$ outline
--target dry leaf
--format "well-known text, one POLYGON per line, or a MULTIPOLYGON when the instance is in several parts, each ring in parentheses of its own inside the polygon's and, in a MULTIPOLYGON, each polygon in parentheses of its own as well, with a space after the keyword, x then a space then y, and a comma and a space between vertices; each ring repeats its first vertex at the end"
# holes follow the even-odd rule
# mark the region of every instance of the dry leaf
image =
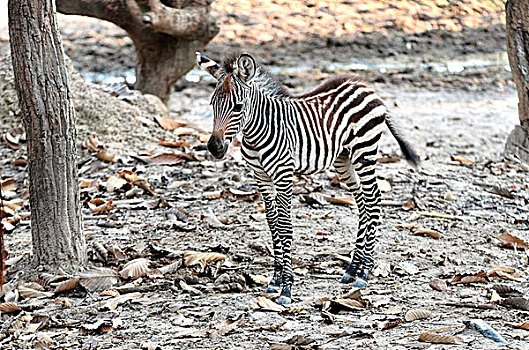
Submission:
POLYGON ((445 282, 441 280, 437 279, 432 279, 431 281, 430 279, 429 285, 432 289, 443 292, 444 291, 447 289, 447 286, 445 282))
POLYGON ((17 312, 21 310, 21 307, 12 302, 7 302, 3 303, 0 303, 0 313, 12 313, 17 312))
POLYGON ((514 249, 515 245, 518 248, 529 248, 529 244, 522 239, 511 234, 507 232, 503 232, 498 238, 502 241, 498 245, 502 247, 514 249))
POLYGON ((464 344, 464 340, 458 336, 442 335, 435 334, 431 333, 426 332, 422 333, 421 333, 418 339, 419 341, 440 344, 464 344))
POLYGON ((107 183, 107 191, 109 192, 113 192, 122 188, 123 188, 123 186, 127 184, 127 182, 124 178, 116 176, 112 176, 108 178, 107 183))
POLYGON ((450 156, 450 158, 452 161, 456 161, 462 163, 472 164, 475 162, 467 158, 460 156, 450 156))
POLYGON ((19 149, 19 145, 20 137, 15 137, 10 134, 10 133, 6 133, 2 135, 2 138, 4 141, 8 146, 10 148, 14 150, 18 150, 19 149))
POLYGON ((417 320, 426 319, 430 317, 431 316, 431 312, 427 310, 423 309, 412 309, 408 311, 407 311, 405 315, 405 319, 407 322, 411 322, 417 320))
POLYGON ((439 232, 434 230, 428 229, 416 229, 411 232, 416 235, 426 235, 431 237, 435 239, 440 239, 442 236, 439 232))
POLYGON ((117 290, 113 289, 106 289, 100 293, 100 296, 108 296, 115 297, 120 295, 120 294, 117 290))
POLYGON ((93 209, 93 212, 96 214, 103 214, 104 212, 116 209, 116 206, 113 205, 113 200, 109 200, 108 202, 97 207, 93 209))
POLYGON ((184 280, 180 280, 179 283, 179 284, 182 289, 183 290, 193 295, 201 295, 202 293, 201 291, 195 288, 188 285, 184 280))
POLYGON ((120 272, 121 277, 125 279, 129 278, 136 279, 145 275, 150 271, 149 267, 150 261, 147 259, 142 258, 138 258, 131 261, 124 265, 123 269, 120 272))
POLYGON ((208 263, 216 261, 220 263, 227 259, 226 255, 219 253, 214 253, 210 252, 206 253, 187 251, 184 254, 184 259, 186 266, 190 266, 199 265, 202 267, 202 271, 204 271, 208 263))
POLYGON ((55 293, 58 293, 72 290, 76 288, 80 285, 78 276, 67 280, 57 285, 56 290, 55 288, 55 293))
POLYGON ((175 165, 181 163, 185 161, 198 161, 202 160, 193 153, 164 153, 150 158, 150 162, 153 164, 166 165, 175 165))
POLYGON ((397 326, 402 323, 403 323, 403 320, 398 319, 398 320, 391 321, 381 322, 378 323, 377 328, 380 330, 384 330, 396 327, 397 326))
POLYGON ((488 283, 489 281, 486 273, 482 270, 475 274, 456 274, 453 278, 451 282, 453 284, 462 284, 483 283, 488 283))
POLYGON ((173 132, 173 135, 176 136, 192 135, 198 132, 195 129, 187 127, 178 127, 180 128, 176 128, 173 132))
POLYGON ((14 178, 8 178, 6 179, 1 181, 0 183, 0 187, 2 191, 10 191, 12 192, 17 190, 18 186, 14 178))
POLYGON ((183 140, 170 140, 160 139, 158 143, 159 145, 167 147, 175 148, 190 147, 190 145, 187 141, 183 140))
POLYGON ((155 116, 155 121, 164 129, 168 131, 171 131, 177 128, 185 126, 187 124, 186 122, 178 121, 171 119, 158 116, 155 116))
POLYGON ((174 273, 175 272, 181 267, 182 263, 181 259, 176 261, 168 265, 162 267, 158 269, 163 275, 168 274, 174 273))
POLYGON ((402 208, 405 210, 415 209, 416 208, 416 204, 414 199, 413 198, 409 198, 407 201, 402 204, 402 208))
POLYGON ((264 311, 281 312, 285 310, 285 307, 276 303, 269 299, 265 297, 256 297, 250 301, 250 306, 254 309, 256 309, 260 311, 264 311))
POLYGON ((510 323, 506 323, 509 325, 515 328, 523 329, 525 330, 529 330, 529 322, 524 322, 520 324, 510 323))
POLYGON ((18 286, 17 289, 20 295, 24 298, 47 298, 51 297, 55 294, 54 293, 41 291, 26 287, 23 284, 22 286, 18 286))
POLYGON ((108 268, 95 268, 79 275, 80 279, 80 284, 86 289, 91 292, 107 289, 113 286, 118 280, 119 275, 115 270, 108 268))
POLYGON ((504 306, 526 311, 529 311, 529 300, 525 298, 521 297, 509 297, 505 299, 500 303, 504 306))
POLYGON ((328 197, 326 198, 327 202, 328 202, 332 204, 343 205, 355 205, 356 202, 355 201, 353 197, 328 197))
POLYGON ((333 307, 338 307, 339 309, 350 310, 356 311, 359 308, 365 308, 366 305, 362 302, 355 299, 343 298, 341 299, 331 300, 331 303, 333 307))
POLYGON ((126 253, 120 248, 116 246, 116 247, 115 247, 112 245, 111 245, 107 247, 107 250, 113 255, 116 260, 121 261, 126 259, 127 257, 126 253))
POLYGON ((510 286, 502 284, 497 284, 493 286, 493 289, 502 297, 520 297, 524 294, 510 286))
POLYGON ((114 155, 109 152, 106 150, 100 150, 96 155, 96 157, 100 160, 107 162, 112 162, 112 163, 117 161, 114 155))
POLYGON ((203 192, 203 198, 211 200, 214 199, 219 199, 221 196, 222 192, 220 191, 213 191, 211 192, 203 192))
POLYGON ((117 296, 117 297, 105 300, 106 301, 101 302, 100 308, 102 309, 115 310, 119 305, 124 303, 130 300, 135 299, 141 296, 141 292, 135 292, 117 296))

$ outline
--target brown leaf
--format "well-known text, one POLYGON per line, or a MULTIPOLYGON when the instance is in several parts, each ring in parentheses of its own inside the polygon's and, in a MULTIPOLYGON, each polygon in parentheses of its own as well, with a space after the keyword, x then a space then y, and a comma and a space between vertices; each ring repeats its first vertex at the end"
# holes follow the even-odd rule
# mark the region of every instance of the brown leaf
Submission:
POLYGON ((250 306, 254 309, 256 309, 260 311, 264 311, 281 312, 285 310, 285 307, 276 303, 269 299, 261 296, 262 297, 257 297, 251 300, 250 302, 250 306))
POLYGON ((147 259, 142 258, 138 258, 131 261, 124 265, 123 269, 120 272, 121 277, 125 279, 129 278, 136 279, 145 275, 150 271, 149 267, 150 261, 147 259))
POLYGON ((173 132, 173 135, 176 136, 192 135, 198 132, 197 131, 197 130, 187 127, 178 127, 180 128, 176 128, 173 132))
POLYGON ((107 162, 112 162, 112 163, 117 161, 114 155, 109 152, 106 150, 100 150, 96 155, 96 157, 100 160, 107 162))
POLYGON ((25 298, 39 298, 37 299, 43 298, 47 298, 51 297, 55 294, 54 293, 35 290, 35 289, 28 288, 22 285, 17 287, 18 291, 20 295, 21 296, 25 298))
POLYGON ((12 164, 16 166, 19 166, 23 167, 27 165, 28 163, 27 159, 24 157, 19 157, 14 160, 13 160, 12 164))
POLYGON ((135 299, 141 296, 141 292, 137 292, 133 293, 130 293, 122 295, 120 295, 114 298, 111 298, 101 302, 100 308, 102 309, 115 310, 119 305, 124 303, 130 300, 135 299))
POLYGON ((115 270, 108 268, 95 268, 79 275, 80 280, 80 284, 86 289, 91 292, 108 289, 113 286, 118 280, 119 275, 115 270))
POLYGON ((221 262, 227 259, 227 256, 223 254, 210 252, 204 253, 200 252, 186 251, 184 254, 184 259, 186 266, 193 266, 198 264, 202 267, 202 271, 205 270, 208 263, 217 261, 221 262))
POLYGON ((17 191, 15 190, 19 187, 18 186, 14 178, 8 178, 6 179, 1 181, 0 183, 0 187, 2 191, 17 191))
POLYGON ((398 320, 382 322, 378 323, 377 328, 380 330, 384 330, 396 327, 397 326, 402 323, 403 323, 403 320, 399 319, 398 320))
POLYGON ((329 203, 333 204, 342 205, 355 205, 356 202, 355 201, 353 197, 327 197, 326 199, 329 203))
POLYGON ((418 339, 419 341, 440 344, 464 344, 464 340, 458 336, 442 335, 435 334, 431 333, 426 332, 422 333, 421 333, 418 339))
POLYGON ((213 191, 211 192, 203 192, 203 198, 211 200, 215 199, 219 199, 221 196, 222 192, 220 191, 213 191))
POLYGON ((0 303, 0 313, 12 313, 17 312, 21 310, 21 307, 12 302, 7 302, 3 303, 0 303))
POLYGON ((412 309, 408 311, 407 311, 405 315, 405 319, 407 322, 411 322, 417 320, 426 319, 430 317, 431 316, 431 312, 427 310, 423 309, 412 309))
POLYGON ((521 297, 509 297, 502 301, 502 305, 505 306, 521 310, 528 311, 529 311, 529 300, 525 298, 521 297))
POLYGON ((96 135, 94 134, 90 134, 89 136, 89 140, 84 142, 83 141, 83 146, 89 150, 92 151, 96 151, 103 150, 104 148, 103 144, 98 140, 96 135))
POLYGON ((462 156, 455 156, 451 155, 450 158, 452 161, 456 161, 462 163, 472 164, 475 162, 471 160, 462 156))
POLYGON ((72 290, 76 288, 80 285, 78 277, 73 277, 57 285, 56 290, 55 288, 55 293, 58 293, 72 290))
POLYGON ((150 162, 153 164, 166 165, 175 165, 181 163, 185 161, 198 161, 203 160, 199 158, 193 153, 164 153, 150 158, 150 162))
POLYGON ((334 309, 335 308, 346 310, 351 310, 355 311, 359 308, 365 308, 365 304, 358 300, 345 298, 340 298, 342 299, 331 300, 331 303, 334 309))
POLYGON ((435 239, 440 239, 442 236, 439 232, 434 230, 428 229, 416 229, 411 232, 416 235, 425 235, 431 237, 435 239))
POLYGON ((439 279, 433 279, 429 281, 429 285, 432 289, 443 292, 447 289, 447 286, 445 282, 439 279))
POLYGON ((185 126, 188 123, 184 122, 178 121, 171 119, 158 116, 155 116, 155 121, 164 129, 168 131, 171 131, 177 128, 185 126))
POLYGON ((525 330, 529 330, 529 322, 524 322, 520 324, 510 323, 506 323, 509 325, 515 328, 523 329, 525 330))
POLYGON ((488 283, 489 281, 486 273, 482 270, 475 274, 456 274, 453 278, 451 282, 453 284, 462 284, 483 283, 488 283))
POLYGON ((116 206, 113 205, 113 200, 109 200, 108 202, 97 207, 93 209, 93 212, 96 214, 101 214, 107 211, 108 211, 116 209, 116 206))
POLYGON ((402 204, 402 208, 405 210, 415 209, 416 208, 416 204, 414 199, 413 198, 409 198, 406 202, 402 204))
POLYGON ((186 147, 190 147, 190 145, 187 141, 183 140, 170 140, 160 139, 158 143, 160 145, 165 147, 178 148, 186 147))
POLYGON ((502 241, 498 245, 502 247, 514 249, 515 245, 518 248, 529 248, 529 244, 522 239, 511 234, 507 232, 503 232, 498 238, 502 241))
POLYGON ((504 284, 497 284, 493 286, 493 289, 502 297, 520 297, 524 294, 512 287, 504 284))
POLYGON ((229 190, 230 194, 234 196, 235 198, 239 200, 252 201, 256 200, 259 198, 259 194, 255 191, 247 191, 231 188, 229 190))
POLYGON ((117 172, 119 176, 129 182, 153 195, 155 195, 154 189, 151 187, 147 180, 147 179, 138 176, 138 175, 131 171, 127 170, 124 170, 120 172, 119 171, 117 172))
POLYGON ((106 289, 100 293, 100 296, 108 296, 115 297, 120 295, 119 291, 118 291, 114 289, 106 289))
POLYGON ((127 180, 121 177, 115 176, 110 176, 107 181, 107 191, 109 192, 113 192, 115 191, 123 188, 123 186, 127 184, 127 180))
POLYGON ((7 133, 6 133, 2 135, 3 142, 4 141, 8 146, 8 147, 14 150, 18 150, 19 148, 19 138, 13 137, 11 134, 7 133))

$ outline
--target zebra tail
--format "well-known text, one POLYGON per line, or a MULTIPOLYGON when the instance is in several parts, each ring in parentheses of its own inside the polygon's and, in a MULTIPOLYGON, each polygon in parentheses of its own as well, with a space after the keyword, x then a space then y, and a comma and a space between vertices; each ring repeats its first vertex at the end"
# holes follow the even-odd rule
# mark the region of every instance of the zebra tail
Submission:
POLYGON ((400 147, 402 152, 406 159, 413 167, 417 168, 420 162, 420 157, 416 152, 413 147, 405 138, 405 137, 397 125, 389 114, 386 114, 385 120, 388 127, 392 134, 395 138, 400 147))

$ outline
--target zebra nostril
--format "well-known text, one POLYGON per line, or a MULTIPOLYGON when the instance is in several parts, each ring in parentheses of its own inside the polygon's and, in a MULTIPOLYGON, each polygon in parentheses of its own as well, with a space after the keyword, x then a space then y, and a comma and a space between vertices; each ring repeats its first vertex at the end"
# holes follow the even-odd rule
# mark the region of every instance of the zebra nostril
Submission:
POLYGON ((209 140, 207 144, 207 147, 210 153, 216 158, 222 158, 225 154, 227 150, 228 146, 221 138, 214 137, 212 136, 209 140))

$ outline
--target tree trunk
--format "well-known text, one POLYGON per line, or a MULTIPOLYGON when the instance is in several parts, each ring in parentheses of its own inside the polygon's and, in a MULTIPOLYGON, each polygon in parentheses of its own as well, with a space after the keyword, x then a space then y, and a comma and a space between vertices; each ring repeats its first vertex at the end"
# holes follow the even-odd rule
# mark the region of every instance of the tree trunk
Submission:
POLYGON ((205 46, 218 32, 219 28, 209 14, 211 0, 134 0, 57 0, 58 11, 67 14, 81 15, 93 17, 109 21, 124 29, 131 37, 135 46, 137 54, 136 79, 135 88, 143 92, 158 96, 168 104, 175 83, 195 65, 195 52, 202 50, 205 46))
POLYGON ((505 153, 518 156, 522 161, 529 162, 529 1, 525 0, 508 0, 506 4, 506 18, 507 50, 511 69, 517 89, 519 101, 518 107, 520 123, 509 136, 505 148, 505 153))
POLYGON ((73 272, 85 263, 85 246, 82 226, 76 158, 77 154, 76 143, 75 115, 64 58, 63 50, 56 21, 54 0, 8 0, 10 42, 15 82, 28 143, 28 156, 31 221, 34 261, 38 265, 52 270, 60 267, 64 270, 73 272))

